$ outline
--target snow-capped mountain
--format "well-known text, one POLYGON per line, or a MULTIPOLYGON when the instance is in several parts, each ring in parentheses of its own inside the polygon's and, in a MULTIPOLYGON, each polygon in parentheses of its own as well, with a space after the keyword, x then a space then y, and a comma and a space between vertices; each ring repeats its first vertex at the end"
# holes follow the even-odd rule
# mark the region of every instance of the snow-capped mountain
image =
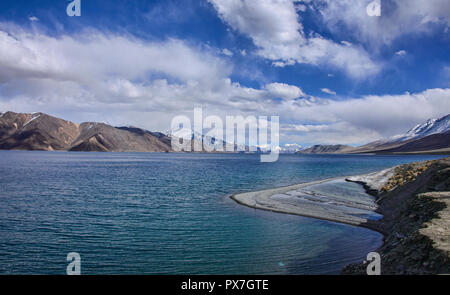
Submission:
POLYGON ((257 145, 256 148, 257 148, 259 152, 269 152, 272 150, 280 152, 278 153, 287 154, 292 154, 297 152, 303 149, 303 147, 297 144, 293 143, 294 144, 287 144, 280 146, 273 146, 269 144, 261 145, 257 145))
POLYGON ((420 138, 434 134, 443 133, 450 130, 450 114, 438 119, 430 119, 426 122, 422 124, 417 125, 408 131, 404 134, 394 136, 389 139, 389 142, 397 142, 420 138))
MULTIPOLYGON (((388 138, 368 143, 368 144, 350 149, 346 149, 344 152, 340 151, 338 153, 407 153, 414 152, 418 153, 435 152, 450 152, 450 114, 438 119, 430 119, 423 124, 419 124, 409 130, 405 133, 388 138)), ((328 151, 327 147, 325 146, 320 148, 328 151)), ((320 149, 319 152, 323 152, 320 149)))
POLYGON ((286 144, 282 146, 280 146, 280 153, 295 153, 303 149, 303 147, 297 144, 293 143, 294 144, 286 144))
MULTIPOLYGON (((228 145, 235 146, 236 150, 255 151, 264 153, 268 153, 273 149, 278 150, 279 153, 292 154, 297 152, 303 149, 303 147, 295 143, 289 144, 285 144, 281 146, 277 146, 275 147, 269 144, 249 146, 241 144, 235 144, 225 141, 218 139, 213 138, 193 131, 189 129, 181 129, 176 131, 176 136, 182 138, 194 140, 202 140, 211 144, 223 145, 225 147, 228 145)), ((166 133, 170 139, 174 134, 173 130, 168 130, 166 133)))

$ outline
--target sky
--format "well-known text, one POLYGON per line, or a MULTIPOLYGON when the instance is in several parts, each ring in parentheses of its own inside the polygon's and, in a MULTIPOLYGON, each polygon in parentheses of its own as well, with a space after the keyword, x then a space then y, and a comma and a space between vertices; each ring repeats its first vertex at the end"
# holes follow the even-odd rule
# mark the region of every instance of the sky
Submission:
POLYGON ((165 0, 161 1, 81 0, 81 16, 67 16, 66 8, 70 1, 60 0, 1 0, 0 5, 0 112, 43 112, 79 123, 86 121, 106 122, 115 126, 131 125, 155 131, 168 131, 172 117, 180 115, 192 116, 195 107, 202 107, 204 115, 231 116, 280 116, 280 140, 282 144, 295 143, 305 146, 316 144, 343 144, 358 145, 405 132, 415 125, 450 113, 450 0, 381 0, 381 16, 368 16, 366 9, 372 0, 165 0))

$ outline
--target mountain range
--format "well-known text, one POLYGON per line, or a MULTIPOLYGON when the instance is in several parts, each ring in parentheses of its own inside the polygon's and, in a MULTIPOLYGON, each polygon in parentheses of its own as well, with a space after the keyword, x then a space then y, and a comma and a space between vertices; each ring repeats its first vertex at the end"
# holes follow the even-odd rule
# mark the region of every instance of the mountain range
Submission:
POLYGON ((438 119, 431 119, 424 123, 415 126, 403 134, 396 135, 387 139, 375 141, 359 147, 355 147, 344 145, 318 145, 302 150, 296 153, 303 154, 348 154, 371 153, 450 153, 450 114, 438 119))
MULTIPOLYGON (((173 152, 171 145, 171 136, 163 133, 150 131, 135 127, 114 127, 105 123, 89 122, 78 124, 48 115, 44 113, 21 113, 8 112, 0 114, 0 150, 34 150, 57 151, 89 151, 112 152, 173 152)), ((406 133, 394 136, 388 139, 375 141, 359 147, 354 147, 346 145, 317 145, 301 150, 300 145, 290 144, 279 147, 280 153, 318 154, 345 154, 368 153, 450 153, 450 115, 437 119, 431 119, 410 129, 406 133)), ((213 140, 203 137, 203 140, 213 140)), ((192 145, 196 144, 194 139, 192 145)))
POLYGON ((78 151, 127 152, 167 152, 171 151, 170 138, 162 133, 155 133, 135 127, 115 127, 102 123, 88 122, 77 124, 42 113, 25 114, 21 113, 7 112, 0 115, 0 149, 13 150, 78 151))

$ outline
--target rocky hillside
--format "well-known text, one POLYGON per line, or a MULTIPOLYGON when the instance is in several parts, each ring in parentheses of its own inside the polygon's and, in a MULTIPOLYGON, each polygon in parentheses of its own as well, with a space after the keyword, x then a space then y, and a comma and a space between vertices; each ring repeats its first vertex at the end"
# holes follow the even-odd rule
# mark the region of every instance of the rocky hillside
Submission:
POLYGON ((442 133, 434 134, 421 138, 403 143, 402 145, 392 148, 378 150, 379 153, 418 153, 425 152, 446 153, 450 153, 450 131, 442 133))
POLYGON ((422 138, 430 135, 443 133, 450 130, 450 114, 443 117, 436 119, 430 119, 426 122, 422 124, 419 124, 409 130, 404 134, 398 135, 393 137, 388 140, 391 142, 407 141, 406 140, 422 138))
POLYGON ((312 153, 319 154, 328 154, 332 153, 347 154, 375 153, 384 154, 391 154, 396 153, 400 154, 413 153, 425 153, 446 154, 450 154, 450 115, 437 119, 431 119, 424 123, 416 126, 412 128, 403 134, 397 135, 387 139, 375 141, 358 147, 353 147, 342 145, 317 145, 299 152, 302 154, 308 154, 312 153))
POLYGON ((351 152, 354 148, 350 146, 344 145, 315 145, 311 147, 297 152, 297 154, 327 154, 344 153, 351 152))
MULTIPOLYGON (((382 188, 377 196, 378 210, 384 217, 379 221, 374 221, 370 226, 385 234, 384 245, 376 251, 381 254, 381 274, 450 274, 450 158, 440 160, 423 162, 404 165, 397 167, 392 175, 382 188)), ((348 265, 343 271, 344 274, 366 274, 366 263, 348 265)))
POLYGON ((55 150, 80 151, 125 152, 166 152, 171 151, 170 138, 160 133, 154 133, 137 128, 130 128, 126 127, 118 128, 102 123, 87 122, 81 124, 77 124, 42 113, 28 114, 9 112, 0 115, 0 149, 13 150, 43 150, 50 151, 55 150))

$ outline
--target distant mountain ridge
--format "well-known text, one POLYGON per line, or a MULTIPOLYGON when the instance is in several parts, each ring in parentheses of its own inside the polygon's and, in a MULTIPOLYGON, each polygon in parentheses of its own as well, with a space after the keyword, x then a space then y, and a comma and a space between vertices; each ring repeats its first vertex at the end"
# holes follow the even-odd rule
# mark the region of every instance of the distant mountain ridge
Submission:
POLYGON ((450 114, 437 119, 430 119, 423 124, 419 124, 407 131, 406 133, 394 136, 384 140, 380 140, 369 143, 359 147, 353 147, 341 145, 316 145, 310 148, 297 152, 300 154, 331 154, 335 153, 340 154, 383 153, 389 154, 390 153, 450 153, 450 114))
POLYGON ((409 130, 405 134, 394 136, 389 139, 390 142, 396 142, 403 141, 420 138, 430 135, 442 133, 445 133, 446 131, 450 131, 450 114, 438 119, 430 119, 426 122, 422 124, 419 124, 409 130))
POLYGON ((153 133, 142 129, 122 127, 117 128, 104 123, 88 122, 78 124, 51 116, 43 113, 26 114, 22 113, 7 112, 0 114, 0 149, 7 150, 42 150, 51 151, 55 150, 64 151, 75 151, 130 152, 166 152, 171 151, 170 138, 161 133, 153 133))
POLYGON ((303 149, 302 146, 299 145, 294 143, 295 144, 284 144, 284 145, 279 147, 279 152, 285 154, 292 154, 297 152, 303 149))
POLYGON ((345 145, 315 145, 311 147, 297 152, 299 154, 327 154, 340 153, 344 153, 353 149, 353 147, 345 145))
MULTIPOLYGON (((160 132, 153 132, 132 126, 126 127, 114 127, 105 123, 89 122, 78 124, 42 113, 22 113, 6 112, 0 114, 0 150, 92 151, 113 152, 172 152, 171 141, 171 136, 160 132)), ((383 140, 375 141, 359 147, 353 147, 346 145, 316 145, 302 150, 298 144, 287 144, 277 149, 282 153, 315 154, 346 154, 379 153, 450 153, 450 114, 438 119, 431 119, 410 129, 406 133, 383 140)), ((213 138, 202 136, 204 141, 216 142, 213 138)), ((194 138, 190 144, 202 144, 194 138)), ((249 148, 245 145, 244 149, 247 153, 249 148)), ((263 152, 262 148, 258 147, 258 152, 263 152)), ((218 144, 225 146, 225 141, 218 144)))
MULTIPOLYGON (((0 114, 0 150, 34 150, 57 151, 114 152, 173 152, 171 143, 173 135, 145 130, 134 126, 114 127, 105 123, 89 122, 78 124, 48 115, 44 113, 22 113, 6 112, 0 114)), ((228 152, 229 144, 236 153, 240 150, 248 153, 249 147, 244 145, 230 144, 204 135, 191 133, 191 151, 207 152, 202 143, 207 142, 211 144, 222 145, 224 152, 228 152)))

